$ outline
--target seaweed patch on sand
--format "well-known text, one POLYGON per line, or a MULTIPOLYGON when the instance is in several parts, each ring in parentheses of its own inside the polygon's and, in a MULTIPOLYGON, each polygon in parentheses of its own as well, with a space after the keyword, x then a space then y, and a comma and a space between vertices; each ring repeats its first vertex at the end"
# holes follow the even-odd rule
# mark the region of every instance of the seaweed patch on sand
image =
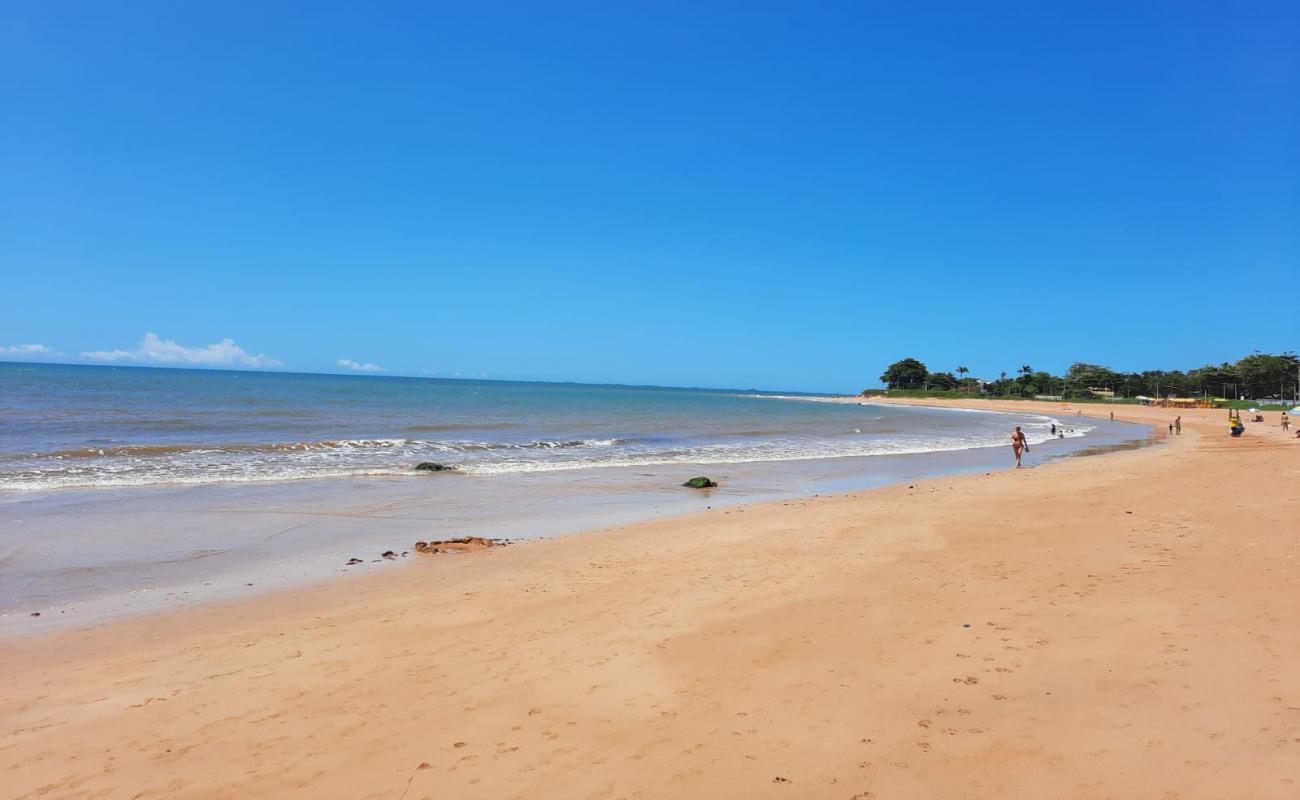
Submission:
POLYGON ((475 551, 507 545, 507 540, 472 536, 427 542, 423 541, 417 541, 414 546, 415 552, 423 554, 456 553, 475 551))

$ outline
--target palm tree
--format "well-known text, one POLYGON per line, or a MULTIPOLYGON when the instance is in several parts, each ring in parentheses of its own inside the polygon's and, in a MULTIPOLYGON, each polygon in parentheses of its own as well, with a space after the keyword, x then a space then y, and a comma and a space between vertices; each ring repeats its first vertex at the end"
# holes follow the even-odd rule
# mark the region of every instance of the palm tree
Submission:
POLYGON ((1025 389, 1028 388, 1030 376, 1032 375, 1033 371, 1032 367, 1025 363, 1018 371, 1022 377, 1019 388, 1019 392, 1023 395, 1025 389))
POLYGON ((1004 391, 1004 397, 1008 392, 1008 388, 1006 382, 1006 378, 1007 374, 1005 371, 1001 371, 999 381, 1004 391))
POLYGON ((971 371, 965 366, 957 366, 956 371, 963 380, 964 376, 971 371))

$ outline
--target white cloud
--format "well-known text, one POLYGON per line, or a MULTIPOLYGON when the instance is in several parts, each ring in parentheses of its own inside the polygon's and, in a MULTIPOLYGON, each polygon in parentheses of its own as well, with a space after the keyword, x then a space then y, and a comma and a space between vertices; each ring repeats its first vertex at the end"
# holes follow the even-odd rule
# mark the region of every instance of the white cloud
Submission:
POLYGON ((381 367, 371 363, 360 363, 348 358, 343 358, 336 362, 338 366, 344 367, 355 371, 368 372, 379 372, 386 371, 381 367))
POLYGON ((16 357, 22 359, 36 359, 54 357, 62 355, 60 351, 43 344, 19 344, 11 346, 0 346, 0 358, 9 357, 16 357))
POLYGON ((155 334, 149 331, 134 350, 91 351, 81 353, 82 357, 92 360, 112 362, 123 361, 142 363, 175 363, 208 366, 241 366, 267 368, 284 366, 281 361, 262 354, 251 355, 229 338, 205 347, 186 347, 174 341, 161 339, 155 334))

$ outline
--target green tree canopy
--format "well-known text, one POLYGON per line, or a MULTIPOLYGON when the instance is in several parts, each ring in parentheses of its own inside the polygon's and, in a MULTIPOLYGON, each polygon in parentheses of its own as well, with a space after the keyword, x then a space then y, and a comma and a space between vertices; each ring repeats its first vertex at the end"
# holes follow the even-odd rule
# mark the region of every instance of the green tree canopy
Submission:
POLYGON ((1246 394, 1251 397, 1276 396, 1290 388, 1294 388, 1298 377, 1297 372, 1300 362, 1293 353, 1285 353, 1281 355, 1273 355, 1256 352, 1237 362, 1236 369, 1246 394))
POLYGON ((1077 362, 1070 367, 1066 377, 1072 389, 1085 388, 1111 388, 1119 384, 1119 377, 1117 373, 1103 366, 1077 362))
MULTIPOLYGON (((1155 397, 1212 395, 1217 396, 1257 398, 1277 397, 1300 403, 1300 360, 1295 353, 1270 354, 1255 352, 1234 363, 1212 364, 1185 372, 1177 370, 1153 370, 1117 372, 1105 366, 1080 362, 1073 363, 1063 379, 1025 364, 1019 367, 1013 379, 1003 370, 997 380, 985 383, 968 378, 956 379, 950 371, 930 373, 925 365, 915 358, 905 358, 890 365, 880 379, 893 389, 923 389, 948 390, 980 384, 985 394, 992 396, 1051 394, 1064 394, 1069 397, 1089 397, 1091 388, 1112 390, 1117 397, 1130 398, 1139 395, 1155 397)), ((961 365, 955 372, 963 377, 970 370, 961 365)))
POLYGON ((927 367, 918 360, 911 358, 905 358, 890 365, 880 377, 881 381, 885 382, 890 389, 922 389, 929 374, 927 367))
POLYGON ((1241 383, 1241 378, 1234 364, 1224 363, 1220 365, 1207 365, 1198 369, 1191 371, 1188 376, 1196 389, 1216 396, 1225 395, 1231 392, 1231 387, 1241 383))
POLYGON ((945 372, 929 373, 927 380, 929 388, 944 391, 948 391, 956 389, 958 385, 958 381, 951 373, 945 372))

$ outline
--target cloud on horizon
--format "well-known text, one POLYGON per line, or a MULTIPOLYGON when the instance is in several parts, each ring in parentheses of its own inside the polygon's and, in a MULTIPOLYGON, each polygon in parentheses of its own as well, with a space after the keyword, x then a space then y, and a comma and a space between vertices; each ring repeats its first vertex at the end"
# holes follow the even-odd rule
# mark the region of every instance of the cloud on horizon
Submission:
POLYGON ((40 359, 61 356, 62 352, 46 345, 30 343, 32 344, 21 344, 10 346, 0 346, 0 358, 4 357, 33 358, 40 359))
POLYGON ((260 353, 250 354, 228 337, 217 343, 202 347, 186 347, 172 340, 164 340, 149 331, 134 350, 89 351, 81 353, 83 358, 97 361, 170 364, 185 364, 205 366, 239 366, 263 368, 282 367, 284 362, 260 353))
POLYGON ((383 372, 385 369, 372 363, 359 363, 349 358, 342 358, 336 362, 338 366, 361 372, 383 372))

